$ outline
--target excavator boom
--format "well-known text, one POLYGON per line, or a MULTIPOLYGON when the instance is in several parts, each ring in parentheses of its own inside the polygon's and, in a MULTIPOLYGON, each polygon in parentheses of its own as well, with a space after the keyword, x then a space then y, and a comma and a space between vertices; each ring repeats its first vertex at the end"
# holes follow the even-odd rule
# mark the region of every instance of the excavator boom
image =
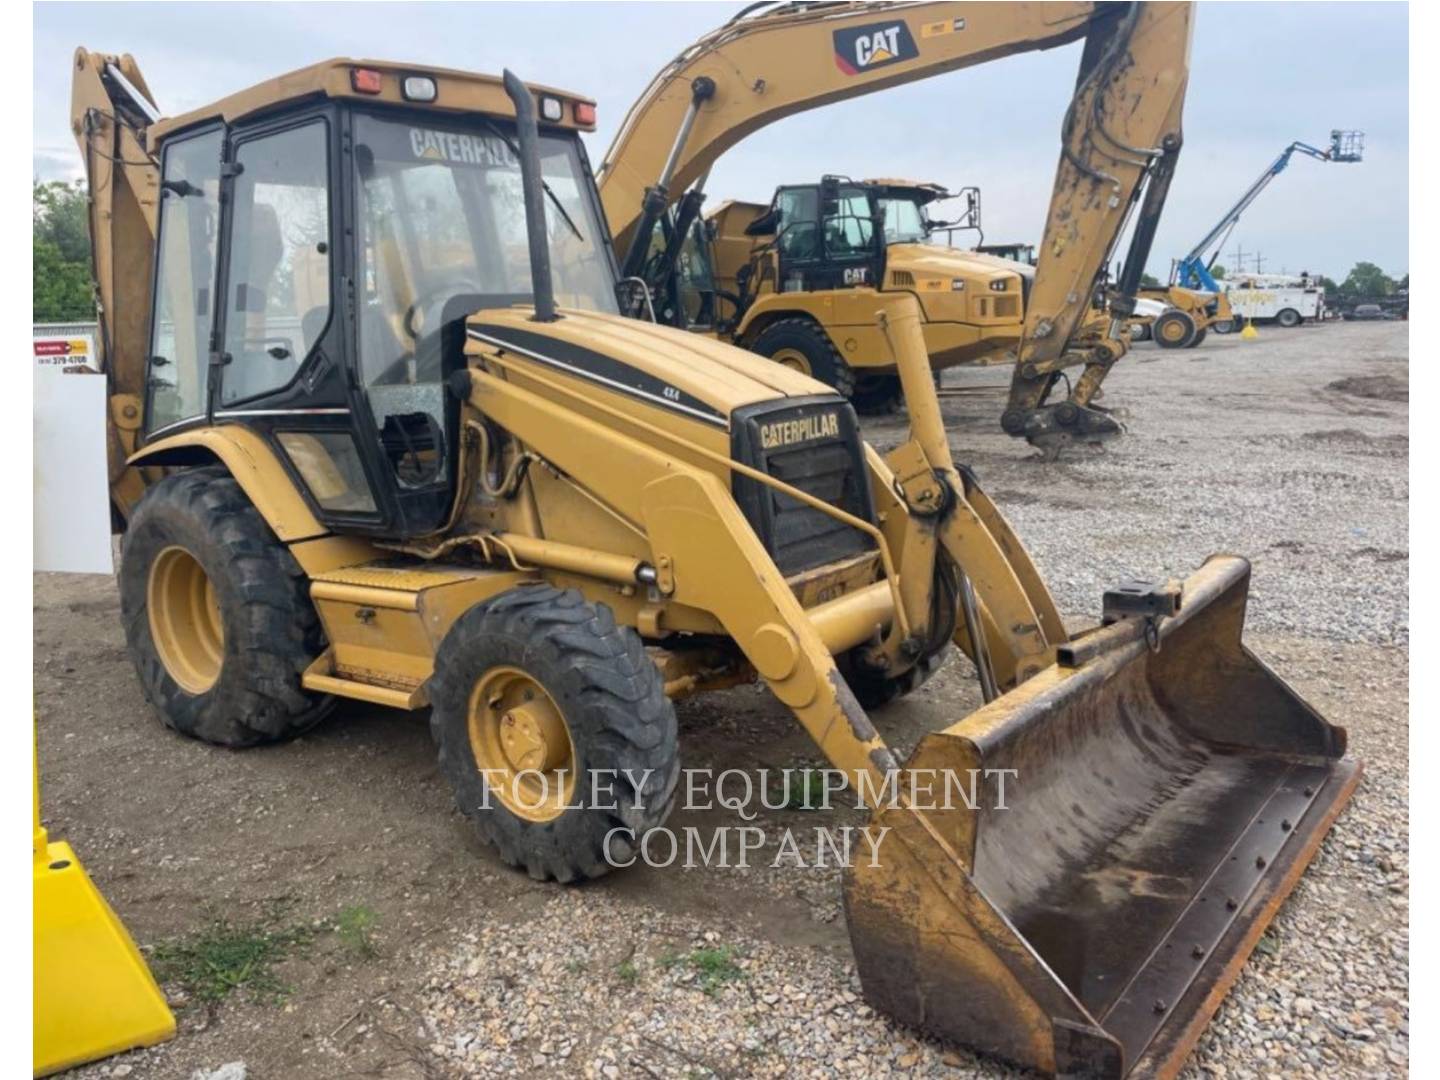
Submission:
POLYGON ((1129 348, 1122 318, 1130 314, 1181 141, 1181 112, 1186 85, 1193 5, 1186 3, 950 3, 793 4, 748 10, 687 48, 659 73, 629 112, 598 173, 603 204, 620 252, 632 250, 636 236, 648 236, 663 209, 705 178, 722 152, 766 124, 803 111, 1028 51, 1085 40, 1075 94, 1061 126, 1062 147, 1003 427, 1047 449, 1075 440, 1094 441, 1119 433, 1118 424, 1089 405, 1110 367, 1129 348), (1096 298, 1103 271, 1131 217, 1136 225, 1123 278, 1108 295, 1096 298), (1064 402, 1049 401, 1063 371, 1081 368, 1064 402), (1092 318, 1097 302, 1114 310, 1110 323, 1092 318))

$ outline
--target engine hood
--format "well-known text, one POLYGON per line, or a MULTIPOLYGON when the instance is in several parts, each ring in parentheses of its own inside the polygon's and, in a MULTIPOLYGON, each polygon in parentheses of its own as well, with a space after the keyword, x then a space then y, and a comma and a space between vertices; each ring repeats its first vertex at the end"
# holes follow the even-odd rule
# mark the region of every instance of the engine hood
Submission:
POLYGON ((836 395, 832 388, 805 375, 750 352, 698 334, 615 315, 561 308, 560 318, 547 324, 533 321, 531 308, 511 308, 479 311, 467 320, 467 335, 480 345, 514 352, 560 372, 591 381, 604 388, 726 428, 735 409, 778 399, 836 395))
POLYGON ((1030 271, 1033 278, 1033 268, 1017 262, 986 254, 925 244, 903 243, 887 246, 886 270, 906 270, 917 276, 952 277, 962 275, 1001 278, 1030 271))

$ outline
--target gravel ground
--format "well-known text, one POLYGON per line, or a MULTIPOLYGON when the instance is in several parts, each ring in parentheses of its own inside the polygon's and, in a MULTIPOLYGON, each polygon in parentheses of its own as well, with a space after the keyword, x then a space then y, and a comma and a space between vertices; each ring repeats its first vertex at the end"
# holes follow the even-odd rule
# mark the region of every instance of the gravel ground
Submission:
MULTIPOLYGON (((767 866, 781 829, 854 824, 854 812, 764 811, 767 847, 747 870, 634 868, 578 890, 538 884, 501 867, 454 811, 419 715, 409 720, 355 704, 295 744, 238 754, 201 746, 165 732, 145 708, 127 661, 110 579, 36 575, 36 682, 46 822, 72 844, 144 947, 187 936, 217 917, 251 921, 281 904, 292 919, 324 926, 340 908, 362 902, 378 914, 372 950, 359 955, 326 932, 282 963, 285 999, 202 1005, 168 984, 181 1026, 175 1042, 80 1069, 74 1075, 174 1078, 243 1060, 251 1080, 356 1076, 408 1078, 557 1074, 607 1077, 919 1075, 993 1077, 1019 1074, 901 1028, 869 1010, 859 995, 833 869, 767 866)), ((1213 550, 1237 550, 1255 562, 1247 641, 1323 714, 1349 729, 1352 752, 1367 763, 1361 787, 1199 1043, 1185 1077, 1368 1077, 1408 1073, 1407 323, 1375 323, 1265 331, 1254 344, 1223 337, 1177 355, 1143 344, 1111 375, 1104 404, 1124 414, 1130 435, 1103 452, 1076 451, 1046 465, 996 431, 1003 371, 949 372, 945 407, 957 457, 971 463, 1031 549, 1067 616, 1094 616, 1102 588, 1123 578, 1187 572, 1213 550)), ((813 747, 769 694, 747 687, 681 703, 681 740, 688 767, 755 769, 818 763, 813 747)), ((907 702, 876 714, 884 735, 900 750, 979 703, 968 666, 956 660, 907 702)), ((681 811, 670 822, 675 830, 735 823, 722 812, 681 811)), ((869 425, 868 436, 883 448, 903 437, 900 421, 869 425)))

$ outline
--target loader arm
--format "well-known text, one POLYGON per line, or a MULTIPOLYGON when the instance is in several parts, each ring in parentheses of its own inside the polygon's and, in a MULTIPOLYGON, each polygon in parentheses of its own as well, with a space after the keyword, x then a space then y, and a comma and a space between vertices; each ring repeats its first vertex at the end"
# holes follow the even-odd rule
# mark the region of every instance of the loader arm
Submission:
POLYGON ((160 114, 136 62, 129 55, 109 56, 80 48, 75 52, 70 123, 79 147, 89 188, 89 223, 99 331, 99 360, 108 384, 107 447, 108 472, 113 506, 125 517, 144 491, 144 482, 136 470, 126 466, 126 460, 137 448, 136 438, 142 423, 153 264, 160 195, 160 170, 147 145, 147 130, 160 114))
POLYGON ((768 123, 803 111, 1004 57, 1085 40, 1076 91, 1062 125, 1062 148, 1008 405, 1000 421, 1007 432, 1050 450, 1072 440, 1095 441, 1120 432, 1113 419, 1088 407, 1107 372, 1128 347, 1119 319, 1090 318, 1102 272, 1137 204, 1141 207, 1122 279, 1102 300, 1120 317, 1130 313, 1181 141, 1180 121, 1188 70, 1192 4, 994 3, 783 4, 752 15, 742 14, 694 43, 663 69, 632 107, 598 172, 602 200, 619 252, 641 251, 665 207, 703 179, 723 151, 768 123), (1081 368, 1064 402, 1048 401, 1065 368, 1081 368))

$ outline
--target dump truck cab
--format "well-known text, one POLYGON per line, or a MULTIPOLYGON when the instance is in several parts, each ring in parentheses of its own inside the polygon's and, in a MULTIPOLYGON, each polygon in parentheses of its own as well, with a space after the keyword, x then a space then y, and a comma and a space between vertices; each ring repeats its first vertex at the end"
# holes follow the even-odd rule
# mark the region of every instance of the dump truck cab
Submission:
MULTIPOLYGON (((464 367, 464 318, 477 311, 531 301, 530 271, 513 113, 499 79, 464 73, 336 59, 154 126, 160 194, 154 297, 144 394, 144 436, 147 443, 206 425, 238 421, 263 438, 286 465, 316 517, 327 526, 379 536, 421 535, 442 525, 454 502, 460 407, 444 380, 464 367)), ((545 126, 539 141, 542 174, 553 202, 551 248, 557 298, 571 308, 616 312, 615 268, 579 131, 593 128, 594 104, 575 95, 536 87, 545 126)))
POLYGON ((831 383, 830 365, 818 365, 811 350, 767 331, 779 321, 805 319, 821 331, 847 367, 852 386, 843 387, 861 412, 884 411, 898 403, 900 392, 892 358, 871 329, 877 294, 909 293, 917 298, 924 317, 924 333, 932 367, 937 372, 962 363, 1001 362, 1012 357, 1023 330, 1025 298, 1034 268, 936 242, 938 237, 980 227, 980 195, 975 187, 953 193, 938 184, 894 179, 853 180, 829 175, 817 183, 780 186, 767 207, 727 202, 710 219, 710 244, 724 309, 734 312, 726 327, 738 342, 831 383))

